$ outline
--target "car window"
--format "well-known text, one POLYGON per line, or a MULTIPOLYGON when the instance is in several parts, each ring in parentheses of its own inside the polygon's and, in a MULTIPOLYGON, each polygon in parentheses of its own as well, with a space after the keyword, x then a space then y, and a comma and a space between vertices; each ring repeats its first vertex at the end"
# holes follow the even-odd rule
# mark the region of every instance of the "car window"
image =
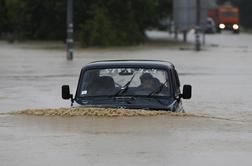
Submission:
POLYGON ((170 80, 166 70, 157 69, 137 68, 110 68, 106 69, 97 69, 89 70, 85 71, 80 83, 79 97, 92 96, 115 95, 119 90, 125 87, 129 82, 128 88, 124 95, 147 95, 154 91, 159 89, 159 87, 163 85, 161 84, 165 84, 161 90, 162 91, 156 95, 161 96, 170 96, 170 80))
POLYGON ((221 13, 221 16, 226 17, 237 17, 238 16, 237 13, 233 12, 225 12, 221 13))

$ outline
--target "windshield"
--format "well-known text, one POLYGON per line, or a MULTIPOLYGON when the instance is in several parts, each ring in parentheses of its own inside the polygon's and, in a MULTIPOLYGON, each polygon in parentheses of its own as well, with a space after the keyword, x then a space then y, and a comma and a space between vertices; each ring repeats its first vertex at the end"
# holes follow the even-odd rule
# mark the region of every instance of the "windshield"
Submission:
POLYGON ((227 17, 238 17, 237 13, 233 12, 224 12, 220 14, 222 15, 220 16, 227 17))
POLYGON ((109 69, 97 69, 89 70, 85 71, 80 82, 78 93, 78 97, 102 96, 170 96, 170 81, 168 76, 167 71, 158 69, 131 68, 130 68, 113 68, 109 69))

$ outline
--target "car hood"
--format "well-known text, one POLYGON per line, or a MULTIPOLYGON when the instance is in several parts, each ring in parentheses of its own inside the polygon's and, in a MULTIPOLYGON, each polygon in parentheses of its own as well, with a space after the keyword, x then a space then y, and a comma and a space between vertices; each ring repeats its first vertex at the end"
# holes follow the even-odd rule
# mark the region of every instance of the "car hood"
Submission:
POLYGON ((76 99, 75 102, 74 106, 96 107, 101 107, 118 108, 137 109, 159 110, 164 110, 173 111, 175 110, 175 106, 178 101, 176 99, 169 97, 166 98, 162 97, 163 98, 157 97, 134 97, 126 96, 124 97, 98 97, 82 98, 76 99))

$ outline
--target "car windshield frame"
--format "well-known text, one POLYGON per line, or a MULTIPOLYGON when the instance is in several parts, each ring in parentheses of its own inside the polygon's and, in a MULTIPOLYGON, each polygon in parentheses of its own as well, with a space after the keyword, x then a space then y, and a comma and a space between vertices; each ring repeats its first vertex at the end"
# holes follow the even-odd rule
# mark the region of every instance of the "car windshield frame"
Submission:
MULTIPOLYGON (((80 98, 80 99, 87 98, 93 98, 100 97, 98 98, 107 97, 115 97, 120 96, 131 97, 129 96, 138 97, 157 98, 164 98, 171 97, 173 93, 172 84, 172 79, 169 70, 168 70, 164 68, 150 67, 140 66, 142 67, 134 66, 118 66, 116 67, 109 67, 97 68, 83 69, 80 76, 78 86, 76 92, 75 99, 80 98), (110 94, 106 95, 107 94, 99 95, 83 95, 81 94, 83 82, 84 82, 83 80, 86 73, 92 70, 98 70, 115 69, 130 69, 128 68, 135 69, 135 70, 136 73, 132 73, 131 77, 142 69, 145 70, 156 70, 160 72, 164 72, 166 78, 164 78, 163 82, 159 82, 162 84, 168 80, 166 79, 171 80, 167 82, 169 90, 170 90, 168 94, 167 92, 167 95, 153 95, 149 96, 149 93, 143 95, 139 94, 132 94, 116 95, 116 91, 114 94, 110 94)), ((128 81, 130 81, 129 79, 128 81)), ((134 77, 133 78, 134 80, 134 77)))

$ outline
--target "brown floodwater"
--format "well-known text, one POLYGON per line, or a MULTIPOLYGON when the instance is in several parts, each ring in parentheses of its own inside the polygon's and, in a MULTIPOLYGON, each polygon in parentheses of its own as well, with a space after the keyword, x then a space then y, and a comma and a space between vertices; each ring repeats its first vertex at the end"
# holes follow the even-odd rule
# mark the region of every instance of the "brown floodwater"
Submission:
MULTIPOLYGON (((42 166, 92 165, 99 166, 109 165, 113 166, 118 165, 161 165, 180 166, 211 165, 250 166, 252 162, 252 105, 251 101, 252 95, 252 36, 247 34, 234 35, 230 33, 225 33, 207 36, 207 46, 200 52, 194 52, 191 45, 173 44, 166 45, 166 39, 172 38, 167 33, 149 32, 150 36, 157 41, 147 45, 127 48, 97 49, 77 50, 74 61, 66 62, 63 44, 48 43, 16 44, 11 45, 4 42, 0 42, 0 137, 0 166, 42 166), (193 84, 193 99, 183 101, 186 114, 177 113, 144 111, 145 110, 101 109, 90 108, 86 109, 69 109, 70 102, 61 100, 60 87, 64 84, 70 84, 71 92, 75 91, 79 73, 82 66, 92 61, 104 59, 155 59, 168 60, 174 63, 179 73, 181 80, 181 84, 193 84)), ((188 41, 193 42, 193 35, 188 35, 188 41)))
POLYGON ((90 165, 175 165, 227 165, 251 165, 252 133, 251 122, 222 119, 185 115, 181 116, 177 115, 169 114, 145 116, 115 116, 111 117, 105 116, 48 116, 28 115, 23 112, 22 114, 8 115, 1 115, 0 137, 1 145, 0 158, 2 163, 7 166, 12 165, 90 165))

